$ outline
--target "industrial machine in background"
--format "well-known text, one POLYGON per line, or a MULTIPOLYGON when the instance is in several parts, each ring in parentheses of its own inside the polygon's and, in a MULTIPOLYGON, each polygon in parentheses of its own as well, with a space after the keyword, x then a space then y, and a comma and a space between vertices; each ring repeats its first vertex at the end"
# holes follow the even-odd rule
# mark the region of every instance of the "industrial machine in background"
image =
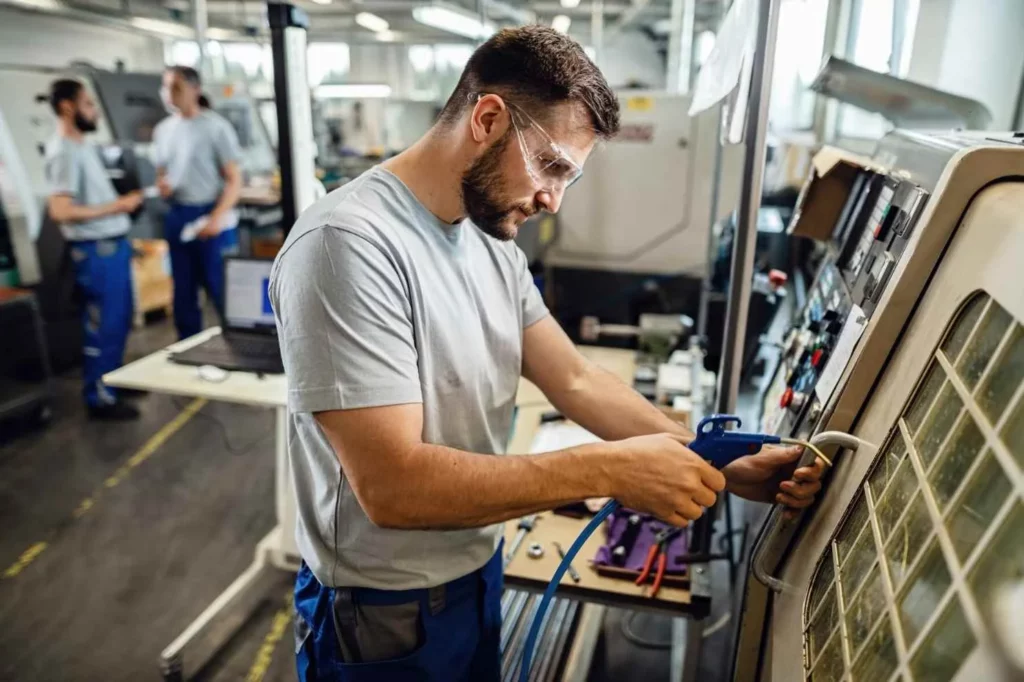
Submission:
POLYGON ((693 118, 688 116, 690 96, 658 92, 620 91, 621 133, 614 139, 597 147, 589 158, 583 176, 564 197, 555 225, 542 250, 546 285, 556 318, 577 342, 583 317, 598 317, 603 323, 635 324, 641 313, 682 313, 697 318, 701 288, 709 267, 709 238, 712 222, 734 210, 738 193, 738 168, 743 148, 719 146, 719 111, 716 107, 693 118))
POLYGON ((998 679, 1015 664, 995 645, 1009 636, 992 605, 996 588, 1020 591, 1024 565, 1018 537, 1023 527, 1024 397, 1024 301, 1019 264, 1024 261, 1024 137, 1011 134, 967 133, 930 134, 896 131, 883 138, 871 159, 827 148, 818 153, 789 230, 821 241, 827 250, 804 305, 784 339, 782 359, 763 396, 761 426, 768 433, 804 439, 823 432, 848 432, 860 439, 858 448, 826 450, 835 463, 819 503, 792 522, 773 509, 759 534, 744 595, 733 680, 892 680, 998 679))

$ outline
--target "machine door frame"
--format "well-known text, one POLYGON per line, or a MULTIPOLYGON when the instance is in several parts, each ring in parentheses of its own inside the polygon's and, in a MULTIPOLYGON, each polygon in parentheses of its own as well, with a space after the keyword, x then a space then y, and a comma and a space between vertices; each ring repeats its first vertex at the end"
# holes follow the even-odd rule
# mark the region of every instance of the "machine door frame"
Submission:
POLYGON ((822 662, 835 637, 812 644, 814 627, 841 635, 837 672, 814 674, 811 679, 850 679, 850 669, 869 676, 859 656, 870 649, 899 661, 892 675, 869 674, 878 680, 913 679, 911 672, 922 669, 928 638, 957 618, 977 642, 951 680, 999 679, 999 629, 994 624, 989 598, 973 582, 989 561, 991 542, 1002 542, 1004 530, 1024 513, 1024 445, 1011 425, 1024 420, 1024 382, 1016 378, 1004 410, 990 418, 981 392, 1010 369, 1000 364, 1024 342, 1024 307, 1019 270, 1024 260, 1024 218, 1020 210, 1024 181, 1000 182, 980 192, 967 211, 853 431, 859 437, 883 448, 862 448, 836 468, 828 492, 778 574, 787 587, 773 602, 761 679, 794 681, 822 662), (974 551, 960 549, 955 516, 967 501, 979 471, 995 466, 1009 487, 978 534, 974 551), (925 555, 945 564, 950 583, 921 622, 908 621, 906 601, 925 565, 925 555), (983 440, 958 480, 952 480, 948 499, 943 499, 934 480, 943 465, 952 460, 958 437, 970 420, 983 440), (866 562, 844 588, 851 593, 849 602, 836 601, 834 629, 819 627, 826 596, 844 592, 841 561, 853 560, 860 540, 864 540, 866 562), (910 526, 917 513, 927 533, 913 554, 893 567, 885 552, 901 527, 910 526), (894 518, 883 518, 897 471, 912 484, 905 500, 893 505, 894 518), (924 439, 925 424, 943 425, 943 438, 933 443, 924 439), (961 379, 971 351, 981 376, 961 379), (877 577, 878 597, 867 614, 864 596, 877 577), (993 327, 1002 310, 1010 319, 1005 328, 993 327), (851 633, 863 625, 860 641, 851 643, 851 633), (888 618, 893 635, 887 640, 882 627, 888 618), (839 568, 840 580, 833 580, 827 573, 839 568), (858 614, 873 620, 866 625, 857 621, 858 614), (834 563, 818 562, 830 552, 834 563), (892 443, 905 442, 906 454, 892 443), (983 340, 990 345, 972 351, 983 340))

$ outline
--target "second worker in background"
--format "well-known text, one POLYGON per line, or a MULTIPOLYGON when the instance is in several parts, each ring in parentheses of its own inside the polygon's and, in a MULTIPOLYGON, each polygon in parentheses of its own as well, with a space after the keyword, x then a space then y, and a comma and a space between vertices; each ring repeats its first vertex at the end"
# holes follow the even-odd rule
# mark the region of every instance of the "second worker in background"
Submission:
POLYGON ((174 319, 179 338, 191 337, 203 328, 197 293, 201 284, 222 316, 224 297, 223 256, 237 251, 238 240, 233 209, 238 199, 242 183, 239 166, 240 148, 238 138, 229 122, 204 105, 199 73, 190 67, 174 66, 165 71, 161 96, 172 113, 157 126, 154 132, 155 156, 160 192, 171 205, 165 219, 165 237, 169 244, 174 291, 173 301, 174 319), (191 234, 197 221, 203 221, 197 234, 191 234))

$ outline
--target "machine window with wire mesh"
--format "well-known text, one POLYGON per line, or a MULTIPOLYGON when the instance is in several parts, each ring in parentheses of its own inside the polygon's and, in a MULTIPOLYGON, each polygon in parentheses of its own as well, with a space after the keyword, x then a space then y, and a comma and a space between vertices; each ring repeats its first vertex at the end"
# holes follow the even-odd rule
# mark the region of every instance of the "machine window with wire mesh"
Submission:
POLYGON ((937 682, 952 679, 979 642, 987 641, 986 619, 1001 584, 1022 578, 1024 558, 1024 326, 988 294, 976 292, 961 307, 815 569, 804 607, 804 666, 806 678, 815 682, 872 680, 937 682))

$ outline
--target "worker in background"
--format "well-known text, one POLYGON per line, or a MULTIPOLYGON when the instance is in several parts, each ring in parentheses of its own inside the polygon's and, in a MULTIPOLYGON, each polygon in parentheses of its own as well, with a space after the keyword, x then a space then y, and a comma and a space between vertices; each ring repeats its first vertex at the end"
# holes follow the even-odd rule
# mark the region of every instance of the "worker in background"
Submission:
POLYGON ((78 290, 82 297, 84 334, 83 345, 83 394, 90 417, 97 419, 127 420, 139 417, 137 409, 118 398, 118 391, 102 383, 103 375, 121 366, 133 315, 133 296, 131 278, 131 245, 126 236, 132 226, 129 215, 143 203, 143 194, 137 190, 118 197, 96 147, 86 141, 85 135, 97 130, 98 106, 81 82, 70 79, 61 79, 52 83, 48 100, 57 118, 57 132, 45 147, 45 174, 49 188, 48 211, 68 242, 78 290))
POLYGON ((212 110, 202 94, 199 73, 190 67, 176 66, 165 70, 161 95, 172 114, 158 124, 154 132, 155 160, 158 172, 158 188, 170 205, 165 221, 165 237, 169 244, 174 293, 173 298, 174 320, 180 339, 199 333, 203 327, 198 292, 201 284, 222 317, 223 313, 224 289, 223 256, 237 251, 238 241, 234 209, 243 183, 239 166, 240 148, 238 138, 230 123, 212 110))
POLYGON ((534 25, 500 31, 475 51, 435 126, 412 147, 320 200, 300 215, 277 258, 269 284, 289 387, 289 449, 298 505, 297 543, 303 558, 295 589, 297 666, 301 680, 492 682, 500 676, 501 522, 587 498, 609 496, 679 527, 694 521, 725 489, 747 498, 804 507, 820 487, 818 466, 797 469, 791 481, 783 474, 801 454, 797 448, 769 448, 716 470, 686 447, 694 436, 626 385, 582 356, 549 313, 513 240, 521 223, 540 210, 554 213, 598 140, 612 138, 620 128, 617 98, 578 43, 548 28, 534 25), (558 411, 606 441, 533 456, 506 455, 520 374, 536 384, 558 411))

